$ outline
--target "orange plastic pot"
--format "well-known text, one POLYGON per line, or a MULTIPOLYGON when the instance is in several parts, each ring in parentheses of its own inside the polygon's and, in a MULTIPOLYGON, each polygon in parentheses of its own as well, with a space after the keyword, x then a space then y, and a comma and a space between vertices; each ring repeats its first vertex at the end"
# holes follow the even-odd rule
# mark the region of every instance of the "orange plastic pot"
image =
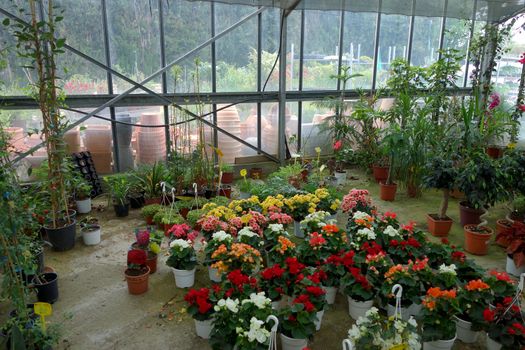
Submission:
POLYGON ((148 253, 148 257, 146 261, 146 264, 150 270, 149 274, 152 274, 156 272, 157 268, 158 255, 150 252, 146 252, 148 253))
POLYGON ((144 273, 139 275, 135 275, 129 274, 131 270, 127 269, 125 272, 125 276, 127 281, 129 293, 133 295, 139 295, 144 293, 148 290, 149 278, 150 268, 146 267, 147 271, 144 273))
POLYGON ((465 246, 465 250, 471 254, 480 255, 486 255, 488 252, 489 243, 493 233, 493 230, 488 227, 484 226, 470 225, 464 225, 465 246))
POLYGON ((388 184, 380 183, 380 198, 385 201, 394 201, 397 189, 397 184, 393 183, 392 184, 388 184))
POLYGON ((374 165, 372 168, 375 181, 379 183, 384 181, 387 180, 389 171, 389 167, 385 167, 379 166, 374 165))
POLYGON ((448 235, 453 224, 453 220, 447 217, 447 219, 441 219, 435 214, 427 214, 427 223, 429 232, 434 236, 439 237, 443 237, 448 235))
POLYGON ((494 159, 500 158, 502 156, 503 150, 497 147, 487 147, 486 150, 486 154, 490 157, 494 159))
POLYGON ((460 223, 462 226, 469 225, 476 225, 480 223, 481 223, 481 221, 480 217, 485 211, 482 209, 477 209, 469 207, 467 202, 464 201, 459 203, 460 217, 460 223))

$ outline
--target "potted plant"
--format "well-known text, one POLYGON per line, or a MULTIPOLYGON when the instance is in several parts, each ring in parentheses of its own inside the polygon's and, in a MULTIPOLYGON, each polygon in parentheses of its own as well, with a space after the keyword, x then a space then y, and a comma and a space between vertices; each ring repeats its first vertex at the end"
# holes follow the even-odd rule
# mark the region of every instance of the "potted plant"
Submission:
POLYGON ((285 270, 279 264, 275 264, 261 271, 259 279, 259 284, 261 288, 265 293, 272 301, 272 308, 278 311, 284 306, 282 300, 284 293, 287 288, 287 284, 284 276, 285 270))
POLYGON ((343 288, 344 293, 347 297, 348 301, 348 308, 350 316, 355 320, 365 315, 368 310, 371 309, 374 303, 374 299, 376 292, 372 284, 368 279, 366 275, 361 272, 360 268, 353 266, 348 266, 346 275, 342 278, 340 283, 343 288))
POLYGON ((91 199, 90 194, 91 196, 92 187, 83 177, 77 176, 74 180, 74 191, 77 210, 78 214, 88 214, 91 210, 91 199))
POLYGON ((230 164, 222 163, 221 161, 220 167, 220 171, 222 174, 221 181, 219 181, 223 184, 229 184, 233 183, 234 175, 233 170, 233 166, 230 164))
POLYGON ((137 229, 135 232, 136 241, 132 244, 131 249, 140 249, 145 251, 147 255, 146 261, 146 265, 148 266, 150 275, 156 272, 157 268, 158 255, 160 251, 160 247, 162 236, 160 235, 156 236, 154 231, 150 232, 149 230, 141 230, 143 231, 137 229))
POLYGON ((204 339, 209 339, 212 328, 215 301, 213 299, 214 293, 212 289, 206 288, 201 288, 199 289, 190 289, 184 298, 184 299, 187 304, 187 312, 191 315, 194 320, 197 335, 204 339))
POLYGON ((93 217, 88 216, 84 218, 78 223, 80 224, 82 237, 85 245, 96 245, 100 243, 101 239, 101 227, 97 219, 93 217))
POLYGON ((154 215, 153 220, 158 226, 166 234, 173 225, 178 224, 184 223, 184 219, 175 209, 169 208, 163 208, 154 215))
POLYGON ((36 274, 32 280, 33 286, 36 289, 38 301, 52 304, 57 301, 59 296, 58 283, 58 274, 54 272, 45 272, 40 274, 36 274))
POLYGON ((205 256, 204 261, 204 265, 208 266, 209 277, 212 282, 221 282, 221 276, 216 268, 211 266, 217 262, 216 258, 212 258, 212 256, 217 249, 224 244, 225 249, 230 249, 231 245, 233 242, 233 237, 229 234, 224 231, 218 231, 213 233, 211 238, 206 243, 204 247, 204 252, 205 256))
POLYGON ((174 205, 175 207, 178 211, 181 216, 185 219, 187 219, 188 212, 194 207, 195 203, 194 202, 196 201, 192 200, 178 200, 174 205))
MULTIPOLYGON (((308 296, 309 300, 314 306, 316 313, 314 321, 316 331, 320 330, 326 304, 326 291, 321 287, 321 283, 325 276, 323 272, 309 268, 302 278, 298 277, 294 284, 294 291, 293 295, 304 296, 308 296)), ((304 297, 303 300, 307 300, 304 297)))
POLYGON ((513 225, 513 221, 511 221, 507 219, 498 219, 496 222, 496 235, 495 242, 502 247, 506 248, 509 244, 509 239, 511 239, 512 238, 511 233, 512 233, 511 229, 513 225))
POLYGON ((236 183, 240 192, 240 199, 246 199, 250 197, 250 193, 253 186, 253 185, 252 181, 246 178, 247 174, 247 173, 246 169, 241 169, 240 174, 242 178, 242 180, 236 183))
POLYGON ((509 219, 515 221, 519 221, 524 222, 525 220, 525 196, 522 195, 515 198, 512 203, 513 209, 509 216, 509 219))
POLYGON ((145 293, 148 289, 149 274, 150 268, 146 265, 147 255, 145 251, 141 249, 132 249, 128 251, 127 258, 127 268, 125 271, 125 275, 128 287, 129 294, 137 295, 145 293))
POLYGON ((154 220, 153 219, 156 214, 164 208, 159 204, 150 204, 145 206, 141 209, 142 216, 145 218, 147 224, 149 225, 153 225, 154 224, 154 220))
POLYGON ((335 169, 334 175, 337 179, 337 183, 338 185, 342 185, 344 184, 346 180, 347 174, 346 170, 344 170, 343 165, 344 157, 343 159, 344 152, 344 148, 343 143, 341 140, 337 140, 333 145, 332 147, 335 153, 336 166, 335 169))
POLYGON ((326 301, 328 305, 334 304, 337 292, 341 284, 341 279, 345 276, 346 270, 343 261, 342 254, 333 254, 328 257, 320 267, 321 270, 325 273, 326 277, 323 282, 323 287, 326 292, 326 301))
POLYGON ((139 209, 143 207, 145 203, 145 197, 144 193, 143 183, 136 178, 136 177, 131 174, 129 174, 128 178, 130 185, 129 187, 128 198, 131 208, 135 209, 139 209))
POLYGON ((487 342, 486 346, 488 350, 513 349, 521 349, 525 344, 525 328, 523 324, 523 317, 522 312, 519 306, 514 304, 514 298, 508 298, 500 304, 496 304, 495 308, 486 308, 483 313, 484 319, 488 323, 487 338, 487 342))
POLYGON ((157 162, 152 165, 144 165, 131 174, 140 182, 142 187, 144 191, 146 205, 151 204, 161 204, 162 200, 163 200, 162 195, 163 195, 162 182, 166 180, 168 176, 166 168, 164 164, 160 162, 157 162))
POLYGON ((453 321, 453 317, 461 311, 456 295, 455 289, 447 290, 442 290, 436 286, 428 289, 425 297, 423 301, 423 306, 421 318, 421 324, 423 329, 422 336, 425 350, 450 350, 456 339, 456 325, 453 321))
POLYGON ((384 182, 380 182, 380 199, 387 201, 394 201, 397 189, 397 185, 394 181, 394 178, 396 170, 396 158, 403 142, 403 136, 400 129, 399 125, 395 124, 392 124, 389 129, 386 135, 383 139, 382 144, 385 154, 389 154, 389 164, 388 177, 384 182))
POLYGON ((368 190, 351 189, 348 194, 344 196, 341 205, 341 210, 345 213, 358 211, 365 212, 370 214, 372 210, 376 210, 372 203, 368 190))
POLYGON ((420 339, 418 333, 416 321, 411 317, 407 322, 400 319, 389 318, 385 320, 379 313, 378 308, 372 307, 364 316, 359 318, 357 322, 348 332, 348 340, 352 345, 351 349, 369 349, 374 350, 403 348, 404 349, 417 350, 421 349, 420 339))
POLYGON ((189 225, 193 228, 199 232, 200 228, 197 223, 204 213, 204 211, 200 209, 193 209, 195 210, 190 210, 187 215, 186 219, 189 225))
POLYGON ((500 165, 497 161, 490 158, 484 152, 475 152, 468 162, 460 169, 458 177, 458 188, 465 193, 466 201, 460 203, 460 220, 465 232, 465 250, 471 253, 481 255, 487 254, 489 241, 493 231, 485 225, 486 221, 481 222, 480 218, 486 207, 493 205, 498 201, 502 200, 508 197, 508 192, 506 187, 505 176, 501 169, 500 165))
POLYGON ((225 244, 221 244, 212 254, 211 259, 216 262, 210 266, 217 269, 219 273, 222 273, 234 270, 239 269, 246 274, 250 274, 260 267, 262 262, 261 253, 253 247, 244 243, 232 243, 229 249, 225 244))
POLYGON ((457 299, 461 310, 456 317, 456 331, 458 339, 467 344, 476 342, 481 331, 484 330, 485 322, 483 315, 485 308, 493 301, 493 297, 490 285, 479 279, 475 280, 471 280, 464 285, 457 293, 457 299))
POLYGON ((192 240, 176 239, 170 243, 170 255, 166 263, 172 269, 177 287, 181 288, 185 288, 193 286, 194 282, 197 260, 192 240))
POLYGON ((300 238, 304 237, 304 234, 301 229, 300 223, 307 215, 315 212, 320 199, 313 194, 307 193, 309 194, 297 194, 292 197, 284 199, 284 211, 288 214, 293 217, 294 221, 294 232, 296 236, 300 238))
POLYGON ((450 231, 453 222, 451 218, 446 215, 449 201, 450 193, 454 188, 457 175, 457 170, 453 161, 449 159, 436 155, 430 161, 427 166, 427 174, 423 179, 425 187, 442 190, 443 194, 439 214, 427 214, 427 218, 428 228, 431 234, 437 237, 447 236, 450 231))
POLYGON ((301 294, 294 298, 290 306, 283 307, 279 312, 281 346, 283 350, 295 350, 304 349, 308 344, 308 339, 312 337, 315 332, 315 328, 316 310, 314 305, 307 294, 301 294))
POLYGON ((504 240, 508 242, 508 247, 506 248, 507 258, 506 269, 507 273, 518 276, 525 272, 525 224, 517 221, 512 226, 512 227, 496 237, 497 240, 504 240))
POLYGON ((115 213, 117 217, 125 217, 129 215, 129 202, 127 197, 129 189, 129 183, 127 177, 122 175, 116 175, 109 177, 105 177, 104 180, 106 184, 112 200, 115 213))

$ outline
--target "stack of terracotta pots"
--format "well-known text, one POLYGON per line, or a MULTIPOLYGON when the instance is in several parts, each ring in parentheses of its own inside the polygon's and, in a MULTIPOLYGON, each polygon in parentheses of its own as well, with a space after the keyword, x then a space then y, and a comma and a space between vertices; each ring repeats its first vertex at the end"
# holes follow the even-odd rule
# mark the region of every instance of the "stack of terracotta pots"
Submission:
POLYGON ((85 134, 84 143, 87 150, 90 151, 97 173, 107 174, 112 172, 112 140, 111 125, 89 125, 86 127, 85 134))
POLYGON ((80 130, 79 126, 69 130, 64 133, 64 140, 66 144, 67 152, 70 153, 77 153, 82 151, 80 131, 80 130))
MULTIPOLYGON (((166 157, 166 139, 165 128, 161 127, 137 127, 136 141, 137 163, 142 164, 153 164, 158 161, 164 161, 166 157)), ((140 119, 140 125, 160 125, 164 124, 163 118, 160 113, 142 113, 140 119)))
MULTIPOLYGON (((133 151, 131 147, 132 135, 132 125, 123 124, 117 123, 115 127, 116 127, 117 140, 118 146, 118 159, 120 168, 120 171, 126 171, 130 170, 134 168, 133 151)), ((131 116, 127 113, 121 113, 116 115, 116 120, 125 123, 131 123, 131 116)))
POLYGON ((8 127, 4 129, 6 133, 9 134, 10 142, 9 140, 10 148, 10 152, 23 152, 27 147, 26 148, 25 140, 24 129, 20 127, 8 127))
MULTIPOLYGON (((218 112, 217 113, 217 123, 219 127, 232 134, 240 138, 241 136, 240 118, 236 106, 231 106, 218 112)), ((235 164, 235 158, 241 156, 241 144, 237 141, 219 131, 218 136, 218 146, 224 155, 223 160, 224 163, 235 164)))

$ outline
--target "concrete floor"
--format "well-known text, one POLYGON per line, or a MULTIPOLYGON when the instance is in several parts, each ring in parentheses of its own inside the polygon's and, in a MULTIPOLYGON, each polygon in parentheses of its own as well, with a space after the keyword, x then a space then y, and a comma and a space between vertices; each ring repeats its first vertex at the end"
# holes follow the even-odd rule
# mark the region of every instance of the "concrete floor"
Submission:
MULTIPOLYGON (((46 265, 54 268, 59 274, 60 297, 54 308, 53 321, 63 322, 64 337, 58 349, 175 349, 179 350, 194 349, 209 349, 208 343, 195 335, 193 321, 190 316, 179 312, 185 306, 183 301, 184 291, 175 287, 174 279, 170 270, 165 264, 166 255, 160 257, 157 272, 150 277, 150 289, 145 295, 133 296, 128 294, 124 274, 127 248, 134 240, 133 233, 135 228, 145 224, 140 215, 140 210, 132 210, 127 218, 120 219, 115 217, 112 208, 100 212, 95 210, 90 214, 99 218, 102 224, 102 243, 93 247, 84 246, 79 236, 75 249, 67 252, 54 252, 46 249, 46 265)), ((349 180, 345 190, 352 188, 367 188, 382 211, 391 210, 396 211, 402 221, 416 220, 420 227, 425 227, 425 212, 436 212, 440 201, 440 192, 426 192, 421 199, 407 198, 400 190, 395 202, 389 203, 379 200, 377 185, 361 172, 354 170, 349 173, 359 180, 349 180)), ((353 322, 347 313, 347 302, 342 295, 337 295, 336 304, 325 312, 321 329, 310 344, 310 349, 341 349, 341 343, 353 322)), ((505 257, 503 249, 491 244, 489 255, 475 258, 483 267, 504 269, 505 257)), ((460 225, 456 223, 449 238, 452 243, 463 246, 463 234, 460 225)), ((197 269, 196 287, 209 285, 209 281, 206 270, 202 266, 197 269)), ((494 220, 504 216, 504 209, 491 210, 489 225, 494 228, 494 220)), ((457 199, 450 202, 449 216, 458 222, 457 199)), ((457 341, 454 349, 484 349, 484 339, 479 345, 467 346, 457 341)), ((97 200, 96 204, 105 205, 106 200, 97 200)), ((340 223, 344 225, 346 218, 340 217, 340 223)), ((162 247, 166 252, 166 242, 162 247)))

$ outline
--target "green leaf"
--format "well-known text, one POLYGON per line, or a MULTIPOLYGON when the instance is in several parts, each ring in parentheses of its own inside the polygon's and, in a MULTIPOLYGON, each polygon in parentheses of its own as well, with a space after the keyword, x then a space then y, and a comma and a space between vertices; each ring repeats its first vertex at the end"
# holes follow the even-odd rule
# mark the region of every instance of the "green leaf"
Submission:
POLYGON ((23 335, 20 330, 17 326, 13 326, 11 329, 11 345, 10 350, 26 350, 25 341, 23 335))
POLYGON ((10 20, 9 18, 5 18, 2 22, 3 25, 8 26, 10 24, 10 20))

